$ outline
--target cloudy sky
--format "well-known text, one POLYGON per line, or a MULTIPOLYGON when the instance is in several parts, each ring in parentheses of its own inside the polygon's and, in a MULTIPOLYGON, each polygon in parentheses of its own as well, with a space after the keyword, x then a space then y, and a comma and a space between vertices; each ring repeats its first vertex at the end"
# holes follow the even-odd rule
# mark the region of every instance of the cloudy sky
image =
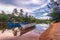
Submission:
MULTIPOLYGON (((46 7, 46 5, 50 2, 50 0, 0 0, 0 12, 2 10, 6 11, 6 12, 12 12, 13 9, 16 8, 19 10, 19 9, 23 9, 26 12, 29 12, 36 17, 37 16, 38 17, 38 15, 40 16, 39 14, 42 14, 42 13, 38 13, 37 11, 40 11, 40 10, 37 9, 43 8, 46 7), (36 15, 37 13, 38 15, 36 15), (36 13, 34 14, 34 13, 36 13)), ((47 15, 47 13, 44 13, 43 16, 47 15)), ((44 11, 44 9, 41 10, 41 11, 44 11)))

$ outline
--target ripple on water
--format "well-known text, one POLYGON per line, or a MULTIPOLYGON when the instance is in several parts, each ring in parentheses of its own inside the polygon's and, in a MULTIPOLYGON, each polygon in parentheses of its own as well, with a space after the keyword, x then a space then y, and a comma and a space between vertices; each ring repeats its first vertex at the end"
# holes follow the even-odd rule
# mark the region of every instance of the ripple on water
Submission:
POLYGON ((35 32, 40 33, 44 32, 49 26, 48 24, 37 24, 35 30, 35 32))

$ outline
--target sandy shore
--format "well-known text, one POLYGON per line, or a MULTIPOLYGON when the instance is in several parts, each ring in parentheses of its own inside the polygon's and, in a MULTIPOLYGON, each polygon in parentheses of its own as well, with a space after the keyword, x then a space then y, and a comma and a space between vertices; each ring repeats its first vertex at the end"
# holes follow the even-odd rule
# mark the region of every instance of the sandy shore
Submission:
POLYGON ((50 26, 46 31, 41 34, 39 39, 42 40, 60 40, 60 22, 56 23, 54 23, 50 25, 50 26))

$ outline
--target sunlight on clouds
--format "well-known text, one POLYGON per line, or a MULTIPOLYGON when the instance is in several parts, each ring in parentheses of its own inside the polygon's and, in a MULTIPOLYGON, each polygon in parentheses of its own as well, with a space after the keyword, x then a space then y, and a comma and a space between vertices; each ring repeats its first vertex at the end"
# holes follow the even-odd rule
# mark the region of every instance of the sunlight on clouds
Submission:
MULTIPOLYGON (((17 8, 18 10, 23 9, 26 14, 26 12, 29 12, 29 14, 34 15, 35 16, 34 12, 35 10, 45 7, 50 2, 50 0, 11 0, 11 3, 9 2, 10 0, 9 1, 7 1, 7 4, 5 0, 3 0, 4 1, 4 3, 3 2, 0 2, 0 10, 8 11, 8 12, 12 12, 12 11, 14 8, 17 8), (5 3, 5 4, 4 4, 5 3)), ((43 15, 47 15, 47 14, 43 14, 43 15)))
POLYGON ((23 9, 25 13, 26 12, 32 12, 29 10, 24 8, 11 5, 8 5, 0 4, 0 13, 2 10, 6 12, 12 13, 13 9, 16 8, 17 8, 19 12, 20 9, 23 9))
MULTIPOLYGON (((47 1, 46 3, 45 2, 44 0, 15 0, 13 3, 16 5, 10 4, 10 8, 9 9, 9 5, 8 8, 8 9, 12 10, 11 9, 17 7, 18 8, 22 8, 26 10, 26 11, 30 11, 33 12, 33 11, 43 7, 47 5, 47 1), (32 4, 37 5, 35 6, 33 6, 29 4, 32 4), (31 6, 29 8, 28 4, 29 5, 31 6), (40 6, 37 6, 38 4, 40 6), (45 3, 44 5, 43 3, 45 3), (43 5, 41 5, 42 3, 43 5), (12 8, 12 6, 13 6, 13 7, 12 8)), ((5 3, 4 5, 6 5, 6 6, 5 6, 6 8, 8 7, 6 7, 7 5, 5 3)), ((3 6, 2 10, 4 8, 3 6)), ((48 1, 49 3, 49 0, 48 1)))
POLYGON ((35 8, 37 9, 38 8, 45 6, 47 2, 49 2, 49 0, 47 0, 47 1, 46 0, 21 0, 21 1, 20 0, 15 0, 15 2, 14 3, 18 6, 20 7, 30 8, 31 10, 32 8, 35 9, 35 8), (32 6, 32 4, 37 6, 32 6), (30 5, 30 7, 29 6, 30 5), (46 2, 45 1, 46 1, 46 2), (31 4, 31 5, 30 4, 31 4), (39 6, 38 6, 39 5, 39 6))
POLYGON ((50 4, 50 0, 47 0, 47 2, 39 7, 35 7, 37 8, 35 10, 45 7, 49 2, 50 4))
POLYGON ((50 19, 52 17, 44 16, 42 17, 41 17, 38 19, 47 20, 45 19, 50 19))
POLYGON ((7 11, 12 12, 13 9, 16 8, 16 7, 8 5, 4 5, 0 4, 0 11, 3 10, 7 12, 7 11))
POLYGON ((54 0, 55 2, 59 0, 54 0))
POLYGON ((39 5, 43 3, 43 1, 39 0, 20 0, 22 1, 18 0, 15 0, 15 2, 17 5, 21 4, 19 5, 24 4, 22 5, 26 4, 25 5, 30 4, 33 3, 31 4, 35 4, 39 5))
POLYGON ((44 16, 49 15, 47 14, 49 13, 45 13, 45 14, 42 15, 44 16))
POLYGON ((41 1, 39 0, 31 0, 31 2, 35 4, 41 4, 39 2, 41 1))

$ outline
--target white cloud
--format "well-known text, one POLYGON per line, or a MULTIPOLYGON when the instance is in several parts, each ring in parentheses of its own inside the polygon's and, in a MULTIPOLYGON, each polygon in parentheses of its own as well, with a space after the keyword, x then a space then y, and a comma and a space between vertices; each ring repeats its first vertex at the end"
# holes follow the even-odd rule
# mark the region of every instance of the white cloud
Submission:
POLYGON ((39 7, 38 6, 35 10, 45 7, 49 2, 50 4, 50 0, 47 0, 47 2, 39 7))
POLYGON ((41 16, 45 16, 49 14, 48 13, 45 13, 41 16))
POLYGON ((59 0, 54 0, 55 2, 59 0))
MULTIPOLYGON (((42 8, 42 7, 46 6, 47 3, 44 2, 44 0, 16 0, 13 2, 15 4, 15 6, 14 5, 6 5, 6 4, 3 5, 1 4, 0 7, 2 10, 3 8, 5 9, 5 8, 8 10, 9 9, 10 10, 16 7, 16 8, 22 8, 24 9, 27 11, 31 12, 39 8, 42 8), (33 7, 30 5, 31 7, 28 6, 29 4, 39 5, 39 6, 33 7), (40 6, 41 4, 44 4, 42 6, 40 6), (45 3, 45 4, 44 3, 45 3), (8 9, 7 8, 8 8, 8 9)), ((48 2, 50 2, 48 1, 48 2)))
POLYGON ((0 11, 5 10, 3 11, 10 12, 11 13, 15 7, 16 8, 19 9, 17 10, 24 9, 25 12, 32 12, 28 9, 24 8, 11 5, 8 5, 0 4, 0 11))
POLYGON ((47 5, 50 1, 51 0, 44 1, 46 0, 15 0, 15 2, 14 3, 19 6, 30 10, 30 11, 34 11, 35 10, 43 7, 47 5), (39 5, 40 6, 36 6, 32 7, 32 3, 33 4, 35 5, 39 5), (31 7, 28 6, 29 4, 31 7), (31 5, 30 5, 30 4, 31 4, 31 5))
POLYGON ((39 0, 31 0, 31 3, 36 4, 42 4, 39 2, 43 2, 39 0))
POLYGON ((39 5, 43 3, 43 0, 15 0, 15 4, 19 5, 24 4, 22 5, 32 4, 30 3, 35 4, 39 5))
POLYGON ((52 17, 47 16, 48 14, 49 13, 45 13, 40 17, 38 18, 43 20, 47 19, 50 19, 52 17))
MULTIPOLYGON (((9 4, 7 5, 7 4, 2 4, 0 3, 0 10, 4 10, 4 11, 12 12, 13 9, 15 8, 17 8, 19 11, 21 8, 24 9, 25 12, 31 12, 29 14, 33 15, 33 16, 36 16, 33 13, 33 11, 43 7, 46 6, 50 2, 50 0, 47 1, 46 2, 44 0, 14 0, 14 2, 13 2, 15 5, 12 4, 9 4), (38 6, 35 6, 33 7, 33 6, 31 6, 33 3, 34 5, 38 5, 38 6), (29 4, 30 6, 28 6, 29 4), (31 4, 31 5, 30 4, 31 4)), ((44 15, 46 15, 45 13, 44 15)))
POLYGON ((4 5, 0 4, 0 12, 2 10, 12 12, 13 9, 16 8, 16 7, 8 5, 4 5))
POLYGON ((40 19, 44 20, 52 18, 48 16, 43 16, 38 19, 40 19))

